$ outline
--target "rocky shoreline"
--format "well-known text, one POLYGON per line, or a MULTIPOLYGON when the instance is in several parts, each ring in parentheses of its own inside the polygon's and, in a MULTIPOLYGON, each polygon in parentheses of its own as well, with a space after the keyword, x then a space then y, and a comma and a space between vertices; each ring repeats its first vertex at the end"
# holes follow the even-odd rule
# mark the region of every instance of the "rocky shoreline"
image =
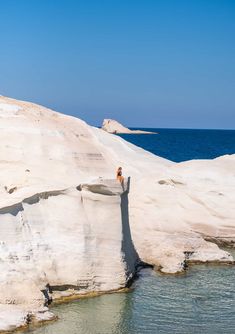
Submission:
POLYGON ((234 265, 234 260, 230 253, 218 247, 225 246, 233 247, 235 243, 235 213, 233 207, 235 196, 235 155, 229 155, 210 160, 200 160, 177 163, 158 157, 127 142, 118 136, 113 136, 100 129, 95 128, 76 118, 64 115, 32 103, 0 97, 0 127, 1 131, 0 172, 0 333, 26 327, 30 324, 56 320, 49 307, 51 302, 61 302, 80 297, 124 290, 129 286, 135 277, 138 265, 148 264, 164 274, 175 274, 182 273, 193 263, 218 263, 234 265), (126 177, 124 187, 114 178, 117 166, 123 166, 124 176, 131 175, 131 184, 126 177))

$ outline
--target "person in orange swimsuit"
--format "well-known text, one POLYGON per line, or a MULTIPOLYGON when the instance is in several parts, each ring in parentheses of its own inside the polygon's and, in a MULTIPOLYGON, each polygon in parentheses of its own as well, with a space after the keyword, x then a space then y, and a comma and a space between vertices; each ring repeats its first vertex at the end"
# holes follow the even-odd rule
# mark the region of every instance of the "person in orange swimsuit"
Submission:
POLYGON ((117 169, 116 178, 122 185, 124 182, 124 177, 122 175, 122 167, 120 167, 117 169))

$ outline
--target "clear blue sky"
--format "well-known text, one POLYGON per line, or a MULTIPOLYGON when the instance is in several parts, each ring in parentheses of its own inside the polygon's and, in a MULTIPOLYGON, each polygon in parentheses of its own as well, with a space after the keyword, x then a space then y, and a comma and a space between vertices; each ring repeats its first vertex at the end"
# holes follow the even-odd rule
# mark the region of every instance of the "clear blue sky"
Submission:
POLYGON ((156 127, 211 128, 235 128, 235 0, 80 0, 0 0, 0 94, 43 104, 59 111, 77 116, 94 125, 100 125, 104 118, 114 118, 130 126, 156 127))

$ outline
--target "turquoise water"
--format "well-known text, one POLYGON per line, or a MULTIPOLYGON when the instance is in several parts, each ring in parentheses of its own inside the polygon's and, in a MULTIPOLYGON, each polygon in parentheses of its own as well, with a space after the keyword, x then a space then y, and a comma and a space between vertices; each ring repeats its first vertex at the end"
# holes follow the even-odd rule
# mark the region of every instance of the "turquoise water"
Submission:
POLYGON ((235 286, 234 282, 235 272, 235 266, 215 266, 202 265, 190 267, 186 274, 175 276, 166 276, 151 270, 142 270, 139 279, 135 282, 133 292, 110 294, 93 298, 83 299, 51 308, 59 317, 58 321, 33 331, 33 334, 128 334, 142 334, 171 333, 188 334, 192 333, 225 334, 235 334, 235 286))

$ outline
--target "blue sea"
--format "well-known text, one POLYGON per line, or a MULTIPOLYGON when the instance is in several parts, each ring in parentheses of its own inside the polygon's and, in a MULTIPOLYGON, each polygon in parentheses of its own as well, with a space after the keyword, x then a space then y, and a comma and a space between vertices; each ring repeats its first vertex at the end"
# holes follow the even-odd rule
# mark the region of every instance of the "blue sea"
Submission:
POLYGON ((168 159, 177 162, 194 159, 212 159, 225 154, 235 154, 235 130, 214 130, 180 129, 173 129, 151 128, 152 129, 140 128, 143 130, 159 133, 154 135, 150 134, 139 135, 133 134, 125 134, 119 135, 124 139, 153 153, 157 155, 168 159))
MULTIPOLYGON (((109 294, 93 298, 83 299, 66 304, 53 307, 53 312, 59 317, 58 321, 35 330, 29 330, 34 334, 159 334, 235 334, 235 266, 217 265, 198 265, 190 267, 183 275, 167 276, 148 269, 140 272, 140 277, 135 282, 131 291, 126 293, 109 294)), ((222 155, 235 153, 235 131, 209 130, 151 129, 151 131, 157 131, 158 135, 120 135, 125 139, 158 155, 177 162, 193 159, 211 159, 222 155)))

